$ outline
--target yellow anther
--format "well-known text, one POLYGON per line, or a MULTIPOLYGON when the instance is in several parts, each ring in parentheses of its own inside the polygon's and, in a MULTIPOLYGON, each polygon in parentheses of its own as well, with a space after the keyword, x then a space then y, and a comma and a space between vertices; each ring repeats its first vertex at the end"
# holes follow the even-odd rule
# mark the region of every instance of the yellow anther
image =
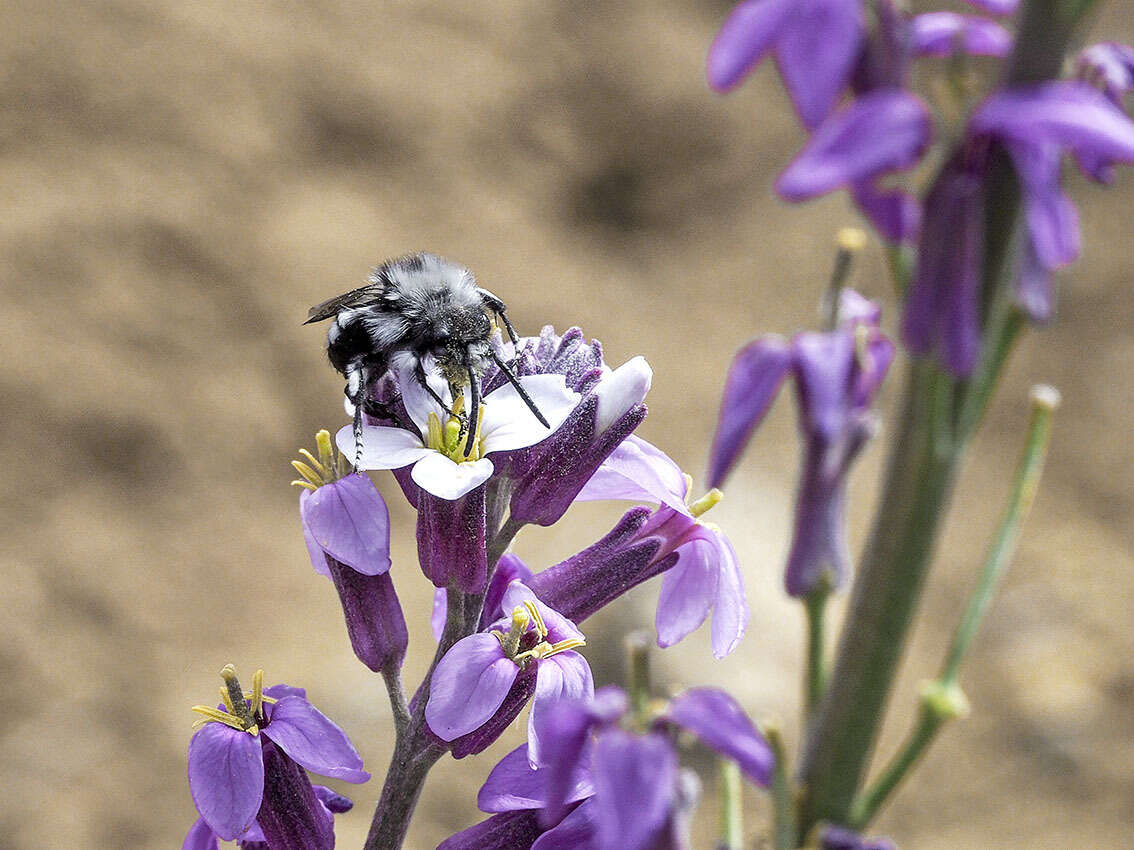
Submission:
POLYGON ((529 614, 531 619, 535 624, 540 640, 548 634, 548 630, 544 622, 541 614, 535 602, 530 600, 523 601, 523 606, 529 614))
POLYGON ((254 717, 260 715, 263 701, 263 670, 259 669, 254 673, 253 680, 253 685, 251 701, 251 712, 254 717))
POLYGON ((317 459, 306 448, 300 448, 297 452, 306 459, 311 467, 325 480, 327 477, 327 467, 317 459))
POLYGON ((512 630, 521 634, 526 630, 531 620, 531 616, 528 608, 524 605, 519 605, 514 608, 512 614, 512 630))
POLYGON ((304 462, 298 460, 294 460, 290 463, 296 471, 305 479, 316 487, 322 486, 325 483, 322 477, 313 469, 304 462))
POLYGON ((290 485, 302 487, 311 491, 315 491, 318 490, 318 487, 305 480, 300 480, 296 479, 291 481, 290 485))
POLYGON ((549 655, 575 649, 586 645, 585 640, 577 638, 568 638, 550 645, 550 650, 549 655))
POLYGON ((839 230, 836 235, 836 241, 837 247, 841 250, 851 252, 861 251, 867 245, 867 235, 862 229, 853 227, 844 227, 839 230))
POLYGON ((455 417, 450 419, 444 424, 443 448, 443 452, 452 459, 456 455, 460 448, 460 439, 462 427, 460 420, 455 417))
POLYGON ((199 705, 191 707, 191 711, 201 715, 202 719, 196 722, 195 727, 210 722, 219 722, 232 728, 242 731, 246 731, 255 736, 258 732, 258 727, 254 725, 246 729, 242 720, 236 716, 219 710, 210 706, 199 705))
POLYGON ((219 690, 221 699, 229 714, 235 714, 236 710, 227 687, 221 686, 219 690))
POLYGON ((428 416, 427 425, 427 446, 432 449, 442 451, 444 448, 444 443, 442 431, 442 426, 439 418, 436 413, 431 411, 428 416))
POLYGON ((693 517, 699 517, 720 502, 723 498, 723 494, 718 488, 714 488, 695 501, 690 506, 690 511, 693 517))
POLYGON ((454 417, 459 417, 465 410, 466 405, 463 391, 455 400, 451 409, 454 417))
MULTIPOLYGON (((274 705, 279 701, 277 699, 266 695, 262 695, 261 700, 263 704, 267 704, 274 705)), ((252 692, 244 692, 244 695, 247 700, 251 700, 253 696, 252 692)))
POLYGON ((333 442, 330 432, 326 429, 322 429, 315 434, 317 448, 321 462, 324 468, 328 470, 333 470, 336 466, 336 460, 333 442))

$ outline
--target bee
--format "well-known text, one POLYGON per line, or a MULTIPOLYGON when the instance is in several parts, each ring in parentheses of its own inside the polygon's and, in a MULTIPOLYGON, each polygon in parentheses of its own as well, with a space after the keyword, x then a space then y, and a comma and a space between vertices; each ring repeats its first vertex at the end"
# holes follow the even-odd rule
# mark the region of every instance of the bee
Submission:
POLYGON ((355 468, 361 459, 363 412, 369 388, 389 370, 408 370, 441 407, 461 420, 462 434, 467 434, 464 449, 465 457, 471 454, 477 430, 481 395, 480 378, 491 363, 496 365, 542 425, 551 427, 516 377, 512 368, 498 355, 491 342, 493 326, 488 313, 498 316, 514 346, 519 341, 501 299, 477 285, 473 273, 459 264, 430 253, 417 253, 386 261, 371 272, 366 285, 316 305, 309 310, 305 324, 332 319, 327 335, 327 353, 332 366, 346 378, 345 394, 354 407, 355 468), (456 399, 468 383, 471 398, 467 413, 455 414, 428 383, 424 364, 429 354, 456 399))

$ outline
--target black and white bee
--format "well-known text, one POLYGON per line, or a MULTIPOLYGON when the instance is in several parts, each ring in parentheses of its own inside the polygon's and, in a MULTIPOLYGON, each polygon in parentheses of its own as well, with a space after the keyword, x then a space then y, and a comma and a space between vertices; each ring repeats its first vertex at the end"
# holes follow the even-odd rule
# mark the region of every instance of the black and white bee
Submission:
POLYGON ((418 253, 386 261, 369 275, 368 284, 312 307, 304 324, 333 319, 327 334, 327 351, 331 363, 348 381, 344 392, 354 407, 355 466, 361 457, 363 412, 369 388, 390 369, 400 372, 407 369, 442 408, 461 417, 465 456, 471 453, 476 434, 481 395, 480 378, 491 363, 495 363, 539 421, 550 427, 507 363, 502 360, 491 343, 493 327, 487 313, 498 315, 514 346, 519 340, 506 314, 506 306, 496 295, 478 286, 472 273, 461 265, 430 253, 418 253), (468 383, 471 403, 466 414, 455 414, 427 382, 425 362, 429 354, 456 399, 468 383))

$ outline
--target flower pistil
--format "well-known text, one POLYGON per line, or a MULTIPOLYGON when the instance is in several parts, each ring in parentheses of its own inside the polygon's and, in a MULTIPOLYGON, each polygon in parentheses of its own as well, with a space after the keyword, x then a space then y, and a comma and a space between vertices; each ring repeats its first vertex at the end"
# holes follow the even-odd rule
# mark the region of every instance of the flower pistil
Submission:
POLYGON ((233 665, 227 663, 220 673, 226 684, 220 688, 220 696, 227 712, 210 706, 200 705, 193 706, 190 710, 202 716, 194 724, 194 730, 210 722, 218 722, 240 731, 245 731, 255 737, 266 720, 263 710, 263 704, 274 704, 277 700, 263 694, 263 670, 258 668, 253 677, 253 688, 250 693, 242 690, 233 665))
POLYGON ((511 616, 511 624, 507 634, 497 628, 489 632, 498 639, 506 657, 523 669, 531 659, 540 660, 570 650, 576 649, 586 645, 584 638, 568 637, 553 643, 547 641, 548 629, 538 608, 532 600, 525 600, 522 604, 514 607, 511 616), (536 643, 525 649, 521 649, 521 643, 529 633, 534 634, 536 643), (534 627, 534 631, 529 632, 529 627, 534 627))

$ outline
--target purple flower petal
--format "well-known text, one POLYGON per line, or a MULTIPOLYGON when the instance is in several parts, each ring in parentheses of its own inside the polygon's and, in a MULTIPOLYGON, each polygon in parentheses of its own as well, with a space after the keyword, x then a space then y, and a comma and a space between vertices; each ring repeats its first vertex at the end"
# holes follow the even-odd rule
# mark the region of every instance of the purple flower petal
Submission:
POLYGON ((544 719, 551 705, 562 700, 592 699, 594 692, 593 678, 589 665, 584 657, 575 651, 566 651, 538 661, 536 689, 529 714, 528 737, 528 752, 530 763, 534 767, 540 763, 541 743, 557 735, 557 730, 544 719))
POLYGON ((1020 0, 966 0, 973 6, 994 15, 1009 15, 1015 12, 1019 4, 1020 0))
POLYGON ((389 554, 390 538, 389 514, 385 503, 367 476, 360 474, 353 474, 312 491, 304 490, 301 495, 301 516, 305 527, 320 548, 338 561, 365 575, 377 575, 389 570, 391 563, 389 554))
POLYGON ((980 266, 983 254, 984 200, 981 180, 954 164, 946 167, 930 192, 926 205, 927 212, 921 233, 917 267, 902 319, 902 338, 914 354, 927 355, 936 348, 944 365, 955 375, 966 376, 973 370, 980 350, 979 302, 980 266))
POLYGON ((313 568, 317 573, 330 579, 330 572, 326 562, 326 554, 308 529, 305 523, 303 523, 303 530, 304 540, 313 568))
POLYGON ((261 802, 264 786, 264 769, 261 743, 258 737, 220 723, 210 722, 197 731, 190 741, 188 755, 188 773, 191 794, 198 811, 215 833, 223 840, 232 840, 240 836, 252 825, 261 802))
POLYGON ((442 740, 451 741, 476 729, 488 721, 502 704, 518 674, 518 666, 505 656, 499 640, 491 634, 480 633, 461 639, 446 653, 433 672, 430 693, 425 713, 429 728, 442 740))
POLYGON ((834 115, 817 129, 807 144, 776 181, 776 190, 785 200, 800 201, 824 194, 842 186, 868 180, 880 174, 907 169, 920 158, 930 140, 932 124, 928 110, 919 98, 903 90, 889 89, 867 94, 834 115))
POLYGON ((1020 259, 1020 266, 1014 294, 1017 302, 1023 312, 1033 321, 1042 323, 1050 320, 1054 310, 1054 295, 1051 269, 1041 262, 1037 256, 1033 245, 1029 243, 1025 246, 1020 259))
POLYGON ((313 785, 314 792, 322 804, 333 814, 338 814, 350 811, 354 806, 353 801, 346 797, 325 786, 319 785, 313 785))
POLYGON ((981 17, 962 15, 945 11, 937 11, 914 16, 911 25, 911 48, 916 55, 942 57, 951 56, 959 50, 970 55, 1004 57, 1011 51, 1013 42, 1012 34, 999 24, 981 17))
POLYGON ((476 825, 451 836, 438 846, 436 850, 531 850, 533 843, 542 832, 534 812, 528 811, 515 811, 495 815, 476 825))
POLYGON ((1088 84, 1078 81, 1062 81, 999 91, 990 96, 970 119, 970 131, 974 133, 988 133, 1007 140, 1030 144, 1052 144, 1078 152, 1087 151, 1111 161, 1134 162, 1134 123, 1103 94, 1088 84))
POLYGON ((807 595, 817 588, 826 576, 830 588, 838 588, 850 572, 851 558, 845 530, 845 482, 840 469, 831 469, 832 461, 841 461, 840 449, 813 438, 807 441, 796 501, 792 541, 785 572, 785 589, 789 595, 799 598, 807 595))
MULTIPOLYGON (((306 700, 306 690, 303 688, 291 686, 284 684, 277 684, 264 689, 264 694, 277 700, 281 699, 286 696, 297 696, 306 700)), ((268 711, 270 717, 271 706, 269 705, 266 710, 268 711)))
POLYGON ((901 189, 883 190, 871 181, 858 181, 850 185, 851 196, 855 204, 883 238, 892 243, 899 243, 916 239, 922 214, 920 203, 916 197, 901 189))
POLYGON ((353 783, 360 783, 368 781, 371 775, 362 769, 363 762, 343 730, 303 698, 295 696, 281 698, 273 707, 269 723, 262 733, 275 743, 293 760, 308 770, 321 775, 353 783))
POLYGON ((1100 85, 1108 98, 1119 108, 1123 108, 1123 97, 1127 91, 1134 87, 1134 48, 1128 45, 1112 42, 1094 44, 1080 52, 1077 62, 1079 77, 1090 83, 1100 85))
POLYGON ((577 501, 620 499, 664 504, 680 512, 688 512, 685 502, 686 481, 680 467, 657 447, 634 435, 630 435, 609 455, 576 497, 577 501))
POLYGON ((525 585, 534 574, 515 553, 507 552, 501 556, 489 581, 484 600, 480 626, 482 630, 499 617, 508 616, 511 612, 503 610, 503 597, 513 581, 518 581, 525 585))
MULTIPOLYGON (((528 755, 528 745, 524 744, 509 753, 493 768, 477 796, 477 805, 480 810, 489 813, 497 813, 506 811, 545 808, 548 799, 546 783, 549 773, 546 769, 532 769, 528 755)), ((587 769, 576 769, 572 774, 570 784, 564 796, 568 805, 593 795, 593 788, 587 769)))
POLYGON ((697 538, 678 551, 678 562, 663 577, 655 621, 659 646, 665 648, 675 645, 704 622, 715 600, 719 578, 716 549, 707 539, 697 538))
POLYGON ((787 21, 783 26, 775 48, 777 62, 785 85, 805 127, 811 130, 819 126, 830 113, 847 84, 860 53, 864 32, 863 12, 859 0, 804 0, 796 3, 787 21))
POLYGON ((677 775, 677 757, 669 742, 658 734, 637 736, 618 729, 610 729, 596 739, 592 759, 592 774, 594 785, 598 843, 600 847, 624 850, 647 850, 667 823, 674 800, 677 775))
POLYGON ((529 664, 519 672, 500 706, 485 723, 474 730, 453 740, 450 751, 454 759, 461 759, 484 751, 510 729, 512 725, 523 709, 527 707, 535 691, 537 675, 537 664, 529 664))
POLYGON ((722 690, 711 688, 689 689, 671 701, 666 711, 666 718, 697 736, 704 744, 722 755, 735 761, 752 781, 766 787, 770 784, 774 758, 770 746, 735 700, 722 690))
POLYGON ((731 542, 721 532, 714 532, 719 539, 718 550, 718 579, 712 617, 711 643, 714 656, 719 659, 726 657, 736 648, 745 633, 750 615, 743 584, 743 580, 731 542))
POLYGON ((709 470, 709 487, 721 487, 756 428, 767 412, 792 364, 793 352, 788 342, 780 336, 765 336, 754 341, 739 351, 729 368, 721 403, 719 416, 710 456, 709 470))
POLYGON ((530 588, 518 580, 513 580, 503 592, 500 608, 503 617, 510 618, 512 610, 529 602, 534 604, 543 620, 548 632, 546 640, 552 644, 567 639, 585 640, 585 636, 571 620, 541 601, 530 588))
POLYGON ((592 800, 586 800, 569 814, 557 825, 542 835, 532 846, 531 850, 602 850, 596 842, 597 822, 597 810, 592 800))
POLYGON ((710 86, 720 92, 727 92, 738 84, 760 61, 778 37, 783 26, 796 5, 795 0, 745 0, 733 8, 710 47, 707 60, 707 75, 710 86))
POLYGON ((1015 168, 1020 178, 1030 239, 1038 260, 1048 269, 1055 269, 1076 259, 1080 252, 1078 215, 1073 203, 1062 189, 1059 178, 1059 149, 1051 145, 1011 142, 1008 147, 1015 168))
POLYGON ((796 385, 799 401, 801 427, 806 434, 832 443, 845 433, 850 412, 850 393, 856 361, 856 341, 853 329, 845 327, 831 332, 804 332, 797 335, 793 341, 797 374, 796 385))
POLYGON ((219 850, 219 843, 216 835, 203 818, 198 818, 187 834, 182 846, 182 850, 219 850))

